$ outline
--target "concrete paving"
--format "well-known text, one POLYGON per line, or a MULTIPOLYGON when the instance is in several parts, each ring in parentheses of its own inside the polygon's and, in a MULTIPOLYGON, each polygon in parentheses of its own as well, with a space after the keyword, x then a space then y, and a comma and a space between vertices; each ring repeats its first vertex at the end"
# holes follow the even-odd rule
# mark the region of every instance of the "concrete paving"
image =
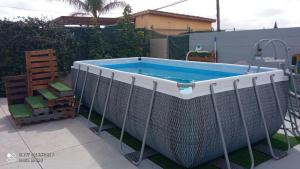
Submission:
MULTIPOLYGON (((100 136, 94 134, 88 127, 86 120, 82 117, 78 117, 75 119, 60 120, 25 126, 17 130, 9 114, 6 99, 0 98, 0 169, 55 169, 136 169, 138 168, 122 156, 118 150, 120 141, 104 131, 100 136), (43 154, 36 154, 36 158, 29 158, 25 155, 28 153, 45 153, 43 154), (24 160, 30 160, 28 161, 24 162, 24 160)), ((271 160, 258 166, 257 169, 300 169, 300 145, 292 149, 288 157, 286 157, 278 161, 271 160)), ((137 167, 141 169, 160 169, 160 167, 149 160, 145 160, 137 167)), ((129 147, 124 145, 125 152, 132 152, 133 150, 129 147)))
POLYGON ((273 159, 266 162, 258 166, 256 169, 300 169, 300 145, 296 146, 289 152, 289 155, 284 158, 280 160, 273 160, 273 159))
MULTIPOLYGON (((0 169, 41 169, 39 168, 48 169, 102 169, 136 169, 138 168, 121 155, 116 146, 118 144, 117 140, 107 133, 105 132, 98 136, 88 129, 86 120, 82 117, 78 117, 75 119, 70 119, 54 121, 31 125, 25 126, 17 130, 9 114, 6 100, 2 98, 0 101, 0 169), (26 156, 27 153, 45 153, 43 154, 36 154, 36 159, 31 159, 32 156, 26 156)), ((138 167, 144 169, 155 168, 155 164, 148 160, 138 167)), ((125 146, 125 150, 129 152, 132 151, 129 147, 125 146)))

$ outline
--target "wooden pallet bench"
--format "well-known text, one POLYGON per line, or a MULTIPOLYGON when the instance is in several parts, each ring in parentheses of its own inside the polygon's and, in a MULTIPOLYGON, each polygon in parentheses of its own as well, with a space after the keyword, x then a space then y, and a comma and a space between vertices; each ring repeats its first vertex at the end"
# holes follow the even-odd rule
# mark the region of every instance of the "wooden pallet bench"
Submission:
POLYGON ((76 111, 75 100, 73 96, 60 98, 56 96, 52 93, 47 90, 49 89, 44 89, 39 90, 39 96, 31 96, 27 97, 26 75, 21 75, 17 76, 9 76, 5 78, 5 86, 7 95, 8 103, 9 110, 14 121, 17 127, 19 128, 24 125, 43 122, 46 121, 62 119, 73 117, 73 116, 76 111), (48 106, 48 100, 54 100, 54 105, 52 111, 48 106), (48 112, 44 111, 48 108, 48 112), (68 104, 62 104, 66 102, 68 104))
POLYGON ((18 127, 27 124, 35 123, 57 119, 73 117, 79 104, 75 99, 72 88, 71 88, 64 84, 56 81, 58 75, 57 68, 57 63, 55 54, 55 50, 51 49, 46 50, 30 51, 25 52, 26 62, 26 75, 14 76, 10 76, 5 78, 6 93, 9 106, 9 110, 18 127))

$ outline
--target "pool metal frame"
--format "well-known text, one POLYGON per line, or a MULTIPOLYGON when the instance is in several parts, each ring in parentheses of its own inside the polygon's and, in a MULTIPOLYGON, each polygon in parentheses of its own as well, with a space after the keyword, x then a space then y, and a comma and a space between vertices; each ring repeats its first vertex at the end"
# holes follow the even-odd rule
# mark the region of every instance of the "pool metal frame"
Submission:
MULTIPOLYGON (((219 130, 219 134, 220 134, 226 162, 227 169, 231 169, 228 153, 226 145, 226 141, 224 137, 221 121, 219 114, 215 97, 215 86, 217 86, 217 83, 210 83, 210 91, 212 98, 213 105, 219 130)), ((244 130, 247 141, 248 149, 251 160, 251 168, 254 168, 254 161, 253 152, 245 119, 242 105, 240 100, 238 82, 241 80, 237 79, 233 81, 233 86, 237 100, 239 111, 241 115, 241 119, 243 123, 244 130)), ((153 86, 151 99, 149 109, 145 126, 143 139, 142 142, 142 146, 140 151, 138 160, 134 159, 132 160, 132 164, 139 165, 143 159, 144 151, 147 137, 148 129, 149 122, 151 118, 152 108, 153 102, 155 98, 155 94, 157 89, 157 82, 153 79, 153 86)), ((256 76, 252 78, 252 85, 254 89, 258 105, 259 111, 261 114, 268 143, 269 149, 273 158, 277 160, 280 158, 275 155, 270 139, 269 133, 264 115, 262 108, 259 94, 257 91, 257 78, 256 76)), ((125 115, 123 121, 121 134, 120 139, 120 151, 124 156, 125 153, 122 147, 123 142, 123 138, 128 114, 131 101, 132 92, 135 85, 136 76, 132 76, 129 98, 127 104, 125 115)), ((276 101, 280 114, 283 125, 286 141, 288 144, 288 152, 290 149, 290 142, 287 136, 287 131, 286 127, 284 123, 284 118, 281 112, 282 112, 280 103, 277 92, 274 78, 275 74, 271 74, 270 79, 276 101)), ((106 96, 105 104, 102 118, 101 123, 98 130, 99 134, 101 133, 107 109, 107 105, 109 101, 109 98, 112 84, 114 80, 114 72, 112 72, 109 87, 106 96)), ((88 116, 88 123, 90 120, 91 114, 93 107, 96 94, 99 87, 102 75, 102 69, 99 70, 98 79, 94 91, 95 91, 92 100, 88 116)), ((89 65, 87 68, 84 79, 83 85, 80 96, 78 112, 80 111, 80 107, 85 88, 86 87, 87 75, 89 71, 89 65)), ((177 83, 178 87, 194 87, 196 83, 177 83)), ((80 69, 80 64, 76 76, 75 85, 75 91, 78 86, 77 86, 80 69)))

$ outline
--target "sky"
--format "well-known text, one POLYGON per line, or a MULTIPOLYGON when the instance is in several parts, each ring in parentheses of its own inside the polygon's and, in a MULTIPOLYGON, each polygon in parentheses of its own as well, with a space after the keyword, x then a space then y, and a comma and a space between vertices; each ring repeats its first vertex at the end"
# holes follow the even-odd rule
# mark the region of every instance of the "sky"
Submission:
MULTIPOLYGON (((300 27, 300 19, 299 14, 300 0, 220 0, 221 14, 221 28, 227 30, 243 30, 269 28, 273 28, 276 20, 279 28, 288 27, 300 27)), ((66 3, 55 0, 0 0, 0 18, 6 18, 13 19, 19 16, 26 16, 53 19, 60 16, 67 16, 78 10, 66 3)), ((172 12, 198 16, 212 18, 216 19, 216 7, 215 0, 188 0, 188 1, 174 6, 163 9, 162 11, 172 12)), ((153 9, 161 7, 177 1, 178 0, 124 0, 129 4, 130 4, 134 12, 138 12, 149 9, 153 9)), ((105 17, 116 17, 122 15, 122 9, 116 9, 102 16, 105 17)), ((216 27, 215 23, 213 27, 216 27)))

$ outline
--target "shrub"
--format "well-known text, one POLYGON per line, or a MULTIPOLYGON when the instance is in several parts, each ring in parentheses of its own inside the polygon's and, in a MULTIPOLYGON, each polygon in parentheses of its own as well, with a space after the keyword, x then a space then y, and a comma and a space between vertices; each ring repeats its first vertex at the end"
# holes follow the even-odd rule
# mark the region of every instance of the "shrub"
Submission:
MULTIPOLYGON (((58 66, 60 71, 65 71, 69 70, 71 65, 78 50, 78 43, 75 41, 74 34, 67 30, 62 27, 58 27, 53 25, 45 20, 34 18, 18 18, 18 21, 14 22, 6 19, 0 21, 0 76, 3 77, 9 75, 16 75, 25 73, 25 51, 52 48, 56 49, 58 62, 58 66)), ((0 95, 3 95, 4 91, 3 84, 3 78, 1 78, 0 87, 0 95)))
POLYGON ((25 73, 25 51, 44 49, 52 48, 56 50, 59 71, 64 72, 69 71, 74 61, 79 60, 124 57, 130 57, 145 56, 148 49, 145 38, 145 34, 143 30, 135 30, 134 26, 128 18, 129 14, 115 26, 113 26, 102 29, 95 27, 79 27, 71 28, 54 25, 45 19, 29 18, 20 18, 16 21, 12 21, 7 19, 0 20, 0 88, 0 96, 4 96, 4 90, 3 77, 9 75, 17 75, 25 73))

